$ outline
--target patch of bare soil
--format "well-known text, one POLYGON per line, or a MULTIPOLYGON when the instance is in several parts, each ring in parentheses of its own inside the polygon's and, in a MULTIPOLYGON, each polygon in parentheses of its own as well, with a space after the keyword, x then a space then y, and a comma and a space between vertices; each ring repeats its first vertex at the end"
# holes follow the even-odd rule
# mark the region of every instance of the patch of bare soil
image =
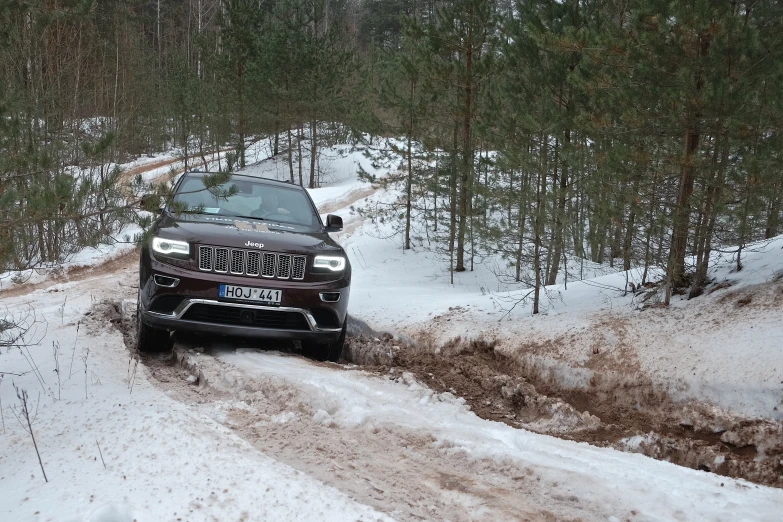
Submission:
POLYGON ((586 388, 568 389, 554 385, 555 381, 538 369, 511 358, 495 349, 494 343, 486 341, 463 342, 458 340, 436 349, 401 345, 390 336, 353 338, 347 351, 348 357, 358 357, 360 362, 374 364, 379 373, 411 372, 422 382, 438 392, 447 391, 464 398, 479 417, 536 432, 642 454, 688 467, 777 487, 783 487, 783 423, 735 416, 709 405, 693 401, 675 403, 639 373, 596 372, 586 388))

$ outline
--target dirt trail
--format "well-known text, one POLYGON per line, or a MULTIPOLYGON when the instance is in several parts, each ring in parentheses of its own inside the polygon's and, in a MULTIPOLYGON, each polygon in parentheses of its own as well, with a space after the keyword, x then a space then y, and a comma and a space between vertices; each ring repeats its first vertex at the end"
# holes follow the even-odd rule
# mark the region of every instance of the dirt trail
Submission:
MULTIPOLYGON (((123 180, 130 180, 135 176, 149 172, 156 169, 183 162, 185 157, 177 157, 172 159, 162 160, 137 166, 126 170, 123 174, 123 180)), ((187 160, 195 159, 203 164, 202 154, 192 154, 187 156, 187 160)), ((215 161, 211 156, 215 153, 211 151, 205 151, 204 155, 208 163, 215 161)), ((237 149, 234 147, 226 147, 218 149, 218 153, 230 152, 237 149)), ((183 166, 174 170, 178 174, 184 172, 185 168, 183 166)))
POLYGON ((324 214, 330 213, 347 207, 362 199, 369 197, 378 191, 380 187, 378 186, 372 186, 367 188, 351 191, 344 197, 337 200, 329 201, 323 204, 319 208, 319 213, 324 214))
POLYGON ((40 289, 48 288, 54 285, 69 282, 79 281, 124 270, 138 263, 138 249, 133 249, 95 265, 83 265, 73 266, 66 269, 52 271, 46 280, 35 283, 23 283, 7 289, 0 290, 0 297, 14 297, 27 294, 40 289))
MULTIPOLYGON (((404 521, 428 520, 434 518, 447 520, 578 521, 605 518, 604 507, 569 493, 567 484, 548 483, 532 469, 516 463, 472 458, 466 453, 436 446, 433 437, 394 425, 384 425, 373 428, 324 425, 316 421, 309 399, 291 382, 277 378, 252 376, 211 356, 222 344, 195 338, 179 337, 172 353, 140 356, 153 381, 170 396, 192 406, 235 432, 260 451, 346 493, 357 500, 404 521)), ((119 302, 103 302, 90 313, 91 321, 108 321, 123 333, 126 343, 132 351, 134 331, 132 314, 123 316, 119 302)), ((280 345, 280 349, 295 358, 290 346, 280 345)), ((332 371, 350 371, 330 365, 332 371)))

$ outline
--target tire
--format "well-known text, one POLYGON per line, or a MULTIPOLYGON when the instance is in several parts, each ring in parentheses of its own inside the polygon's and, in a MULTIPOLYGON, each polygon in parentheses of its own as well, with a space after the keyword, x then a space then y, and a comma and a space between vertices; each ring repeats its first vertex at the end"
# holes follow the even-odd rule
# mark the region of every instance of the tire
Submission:
POLYGON ((347 314, 346 316, 343 327, 340 335, 338 339, 332 342, 324 344, 313 341, 302 341, 302 355, 313 360, 322 361, 339 362, 345 344, 348 318, 347 314))
POLYGON ((145 324, 141 317, 141 311, 137 304, 137 315, 136 313, 137 328, 136 347, 138 352, 148 353, 153 352, 158 352, 167 350, 171 348, 171 336, 168 331, 153 328, 145 324))
POLYGON ((327 345, 313 341, 306 341, 301 341, 302 355, 306 358, 318 361, 322 361, 326 360, 327 350, 326 351, 327 345))

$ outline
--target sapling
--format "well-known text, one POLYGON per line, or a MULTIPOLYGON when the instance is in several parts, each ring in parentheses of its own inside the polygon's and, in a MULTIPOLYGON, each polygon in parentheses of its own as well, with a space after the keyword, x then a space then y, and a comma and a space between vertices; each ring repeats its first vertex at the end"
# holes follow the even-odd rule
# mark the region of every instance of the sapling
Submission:
POLYGON ((89 398, 88 397, 87 386, 89 385, 87 384, 88 378, 88 363, 89 351, 89 347, 87 347, 84 355, 82 358, 84 365, 84 375, 85 395, 85 399, 89 398))
POLYGON ((64 311, 66 306, 67 300, 67 294, 63 303, 59 310, 59 314, 61 317, 61 325, 64 324, 64 311))
POLYGON ((79 331, 80 327, 80 322, 81 321, 77 322, 77 329, 72 352, 72 357, 69 372, 69 380, 72 375, 73 364, 78 338, 79 331))
POLYGON ((53 354, 55 361, 55 366, 54 371, 57 377, 58 391, 58 400, 61 400, 61 377, 59 363, 59 357, 60 345, 58 341, 53 341, 53 354))
POLYGON ((12 411, 22 427, 31 437, 38 459, 45 481, 48 482, 48 481, 34 435, 32 425, 34 422, 37 415, 37 406, 40 401, 40 398, 36 403, 36 409, 35 413, 31 413, 29 405, 29 399, 27 391, 14 385, 21 407, 18 413, 14 407, 12 411))

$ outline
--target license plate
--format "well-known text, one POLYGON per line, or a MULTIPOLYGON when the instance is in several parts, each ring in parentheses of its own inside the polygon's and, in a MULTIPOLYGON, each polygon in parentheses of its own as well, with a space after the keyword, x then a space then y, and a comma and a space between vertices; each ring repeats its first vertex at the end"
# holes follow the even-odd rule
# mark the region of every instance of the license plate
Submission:
POLYGON ((219 298, 233 299, 256 302, 264 304, 272 304, 279 305, 281 301, 282 291, 278 290, 221 284, 219 287, 219 298))

